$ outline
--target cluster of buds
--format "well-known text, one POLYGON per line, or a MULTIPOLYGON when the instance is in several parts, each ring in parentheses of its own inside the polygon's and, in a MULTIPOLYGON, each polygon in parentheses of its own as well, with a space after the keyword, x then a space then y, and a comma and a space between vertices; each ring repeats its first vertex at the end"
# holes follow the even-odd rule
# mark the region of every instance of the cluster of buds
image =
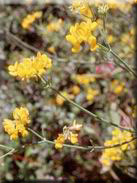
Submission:
POLYGON ((80 131, 81 127, 82 129, 82 124, 76 124, 76 123, 75 119, 72 125, 67 127, 68 126, 64 126, 63 131, 63 133, 59 134, 57 139, 55 141, 55 148, 58 149, 62 148, 65 141, 65 140, 69 140, 72 144, 74 144, 78 143, 78 134, 75 132, 80 131))

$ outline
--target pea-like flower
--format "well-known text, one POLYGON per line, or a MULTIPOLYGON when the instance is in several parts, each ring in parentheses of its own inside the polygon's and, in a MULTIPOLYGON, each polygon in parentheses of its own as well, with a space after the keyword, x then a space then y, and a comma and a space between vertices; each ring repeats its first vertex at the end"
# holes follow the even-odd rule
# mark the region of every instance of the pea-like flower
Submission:
MULTIPOLYGON (((112 148, 108 148, 104 150, 100 160, 101 160, 102 165, 106 167, 110 167, 114 161, 119 161, 123 159, 124 157, 125 152, 129 150, 132 151, 130 150, 135 150, 136 146, 136 145, 135 141, 132 141, 132 142, 124 144, 119 147, 112 148)), ((131 132, 123 131, 119 130, 121 129, 114 129, 112 132, 112 139, 108 140, 105 141, 104 145, 107 146, 112 146, 117 144, 121 144, 125 142, 130 141, 133 137, 132 133, 131 132)))
POLYGON ((4 130, 9 134, 11 140, 16 140, 19 136, 26 137, 28 134, 27 127, 30 122, 29 113, 28 109, 24 107, 19 107, 21 108, 16 108, 13 112, 13 116, 14 120, 6 119, 4 119, 3 126, 4 126, 4 130))
POLYGON ((31 26, 33 22, 37 19, 41 18, 42 14, 42 12, 40 11, 36 11, 38 12, 35 12, 26 16, 23 20, 21 24, 24 29, 30 29, 31 26))
POLYGON ((52 66, 52 62, 50 58, 48 58, 48 56, 44 54, 42 54, 39 52, 38 52, 36 57, 34 58, 24 58, 22 62, 17 62, 13 65, 10 65, 8 68, 10 76, 11 75, 17 77, 22 80, 26 80, 34 78, 41 76, 47 72, 47 70, 49 70, 52 66))
POLYGON ((55 148, 58 149, 62 148, 64 143, 65 139, 63 134, 59 134, 57 139, 55 141, 55 148))
POLYGON ((97 23, 95 22, 91 22, 91 20, 86 20, 88 21, 84 21, 80 23, 76 23, 75 25, 70 27, 70 35, 69 33, 66 37, 67 41, 69 41, 72 45, 72 52, 74 52, 75 53, 80 51, 80 46, 82 42, 87 43, 89 44, 90 48, 91 51, 95 51, 98 46, 96 43, 96 39, 95 35, 94 37, 92 33, 95 29, 96 31, 97 23))
POLYGON ((83 127, 82 126, 81 124, 76 124, 76 123, 75 119, 73 123, 71 126, 68 126, 70 127, 64 126, 63 131, 63 133, 59 134, 56 140, 55 141, 55 147, 56 149, 60 149, 63 148, 63 143, 64 145, 65 140, 69 140, 72 144, 74 144, 78 143, 78 134, 75 132, 73 131, 81 131, 79 130, 83 127))

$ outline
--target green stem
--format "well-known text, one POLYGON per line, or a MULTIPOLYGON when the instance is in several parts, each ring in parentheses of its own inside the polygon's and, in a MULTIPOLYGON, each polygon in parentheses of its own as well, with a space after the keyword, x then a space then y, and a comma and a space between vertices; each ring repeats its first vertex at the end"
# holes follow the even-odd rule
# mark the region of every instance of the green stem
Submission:
POLYGON ((105 51, 111 53, 118 61, 119 59, 119 62, 123 65, 118 64, 120 63, 115 62, 115 64, 122 68, 123 70, 123 68, 129 72, 132 73, 133 76, 137 77, 137 75, 132 68, 128 66, 128 64, 119 57, 111 48, 106 48, 108 47, 101 45, 103 44, 98 44, 100 47, 101 48, 105 51))
MULTIPOLYGON (((112 122, 107 121, 107 120, 102 118, 95 114, 89 111, 75 102, 70 99, 66 97, 57 90, 51 86, 50 87, 53 91, 59 95, 71 104, 76 107, 88 114, 96 119, 97 119, 103 122, 104 123, 108 124, 106 125, 111 125, 121 129, 124 130, 126 130, 134 133, 135 132, 131 129, 122 127, 121 126, 116 124, 112 122)), ((44 78, 41 78, 41 79, 44 84, 48 84, 47 83, 44 78)))
MULTIPOLYGON (((38 142, 38 144, 46 143, 51 144, 52 144, 52 145, 56 143, 53 141, 48 140, 40 135, 36 132, 33 130, 29 128, 27 129, 31 132, 36 136, 38 137, 43 141, 38 142)), ((76 145, 63 144, 64 147, 72 147, 77 149, 86 150, 90 150, 91 148, 92 147, 88 148, 90 147, 84 147, 76 145)))
POLYGON ((137 76, 137 74, 133 71, 134 70, 130 68, 127 63, 120 58, 111 48, 109 51, 109 52, 123 64, 128 71, 132 73, 136 78, 137 76))
POLYGON ((1 156, 0 155, 0 159, 5 158, 7 156, 12 154, 15 150, 14 148, 10 150, 10 151, 5 154, 1 156))
MULTIPOLYGON (((76 149, 87 150, 91 150, 89 151, 94 150, 100 150, 104 149, 115 148, 129 143, 137 139, 137 137, 134 137, 128 141, 126 141, 122 143, 117 144, 109 146, 89 146, 85 147, 77 145, 63 144, 64 147, 74 148, 76 149)), ((55 143, 56 142, 52 141, 46 139, 33 130, 29 128, 28 129, 28 130, 41 139, 43 140, 41 141, 40 141, 36 144, 41 144, 46 143, 54 145, 55 143)))
POLYGON ((7 149, 14 149, 11 147, 0 144, 0 147, 7 149))
POLYGON ((34 134, 36 136, 42 140, 45 140, 44 137, 43 137, 33 130, 29 128, 27 129, 34 134))

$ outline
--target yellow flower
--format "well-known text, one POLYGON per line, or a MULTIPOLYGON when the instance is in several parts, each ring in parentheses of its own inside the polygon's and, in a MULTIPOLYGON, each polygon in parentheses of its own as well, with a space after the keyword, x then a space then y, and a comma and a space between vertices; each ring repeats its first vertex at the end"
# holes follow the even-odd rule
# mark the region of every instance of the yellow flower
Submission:
POLYGON ((59 21, 54 21, 48 24, 47 29, 49 32, 59 31, 61 28, 63 24, 63 20, 61 19, 57 20, 59 21))
POLYGON ((76 124, 76 123, 75 119, 73 123, 70 127, 64 126, 63 129, 63 133, 59 134, 57 139, 55 141, 55 148, 58 149, 62 148, 65 141, 66 140, 68 139, 72 144, 74 144, 78 143, 78 134, 73 132, 75 131, 79 131, 82 127, 82 125, 80 124, 76 124))
POLYGON ((36 11, 38 12, 35 12, 26 16, 23 20, 21 24, 24 29, 30 29, 31 26, 34 21, 42 16, 42 12, 40 11, 36 11))
POLYGON ((80 89, 79 86, 75 85, 71 88, 70 87, 70 92, 71 90, 72 94, 77 95, 80 93, 80 89))
MULTIPOLYGON (((114 160, 115 161, 119 161, 123 159, 124 157, 124 152, 128 150, 135 150, 136 146, 136 145, 135 141, 132 141, 132 142, 124 144, 118 147, 110 148, 108 148, 104 150, 100 160, 101 160, 101 163, 105 166, 110 167, 114 160)), ((125 131, 121 131, 121 130, 117 128, 112 131, 112 139, 110 140, 105 141, 104 146, 113 146, 117 144, 121 144, 125 142, 130 141, 133 137, 133 135, 129 132, 125 131)))
POLYGON ((113 80, 111 86, 112 91, 116 94, 120 94, 124 89, 125 85, 124 83, 117 80, 113 80))
POLYGON ((21 107, 20 108, 16 108, 13 112, 13 118, 17 121, 22 121, 23 125, 26 125, 30 123, 29 114, 29 112, 27 108, 21 107))
POLYGON ((70 42, 72 45, 72 52, 79 52, 80 50, 80 46, 82 42, 88 43, 90 47, 91 51, 97 50, 95 49, 99 46, 96 43, 96 37, 93 36, 92 33, 95 29, 96 31, 97 23, 95 22, 91 22, 91 20, 86 20, 88 21, 84 21, 80 23, 76 23, 75 25, 70 27, 70 35, 69 33, 66 37, 66 40, 70 42))
POLYGON ((94 82, 96 81, 95 77, 91 76, 93 75, 87 74, 76 74, 78 75, 74 76, 74 79, 80 84, 88 85, 89 83, 94 82))
POLYGON ((14 65, 10 65, 8 68, 10 76, 11 75, 17 77, 22 80, 27 80, 33 78, 37 78, 35 77, 41 76, 47 72, 47 70, 51 68, 52 64, 52 63, 51 59, 46 56, 45 54, 37 53, 37 56, 36 57, 31 59, 32 58, 24 58, 22 62, 20 63, 16 62, 14 65))
POLYGON ((74 144, 78 143, 78 134, 77 134, 70 132, 70 136, 67 138, 72 142, 70 143, 74 144))
POLYGON ((14 120, 4 119, 3 126, 4 126, 4 130, 9 134, 11 140, 15 140, 20 136, 18 135, 23 135, 21 136, 26 137, 28 135, 28 131, 26 129, 27 126, 30 122, 29 114, 28 109, 24 107, 19 107, 21 108, 16 108, 13 112, 13 116, 14 120))
POLYGON ((82 15, 87 16, 85 17, 91 18, 93 15, 91 10, 89 6, 89 4, 87 0, 74 0, 71 7, 72 11, 77 12, 78 12, 82 15))
POLYGON ((57 139, 55 141, 55 148, 58 149, 62 148, 64 143, 65 139, 63 134, 59 134, 57 139))
POLYGON ((88 88, 87 91, 86 97, 88 101, 93 101, 96 95, 98 95, 98 91, 94 89, 90 88, 88 88))

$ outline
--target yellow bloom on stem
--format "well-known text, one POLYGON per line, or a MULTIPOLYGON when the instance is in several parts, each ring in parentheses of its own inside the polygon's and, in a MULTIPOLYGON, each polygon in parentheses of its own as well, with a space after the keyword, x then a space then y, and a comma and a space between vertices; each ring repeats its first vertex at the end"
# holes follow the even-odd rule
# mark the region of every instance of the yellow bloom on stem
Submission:
POLYGON ((4 124, 4 129, 9 135, 11 140, 14 140, 18 138, 18 132, 16 128, 16 122, 8 119, 4 119, 3 126, 4 124))
POLYGON ((70 35, 69 33, 66 37, 66 40, 70 42, 72 45, 72 52, 76 52, 75 53, 80 51, 80 46, 82 42, 87 43, 89 44, 91 51, 95 51, 98 46, 96 43, 96 37, 92 35, 92 32, 96 30, 97 24, 96 22, 91 22, 91 20, 86 20, 88 21, 84 21, 80 23, 76 23, 75 25, 70 27, 70 35))
POLYGON ((80 124, 76 124, 76 121, 74 120, 72 125, 70 127, 64 126, 63 129, 63 133, 59 134, 56 140, 55 141, 55 147, 56 149, 60 149, 62 148, 65 141, 65 140, 69 140, 72 144, 74 144, 78 143, 78 134, 73 132, 75 131, 79 131, 82 127, 82 125, 80 124))
POLYGON ((55 141, 55 148, 58 149, 62 148, 64 143, 65 139, 63 134, 59 134, 57 139, 55 141))
POLYGON ((72 142, 70 143, 74 144, 78 143, 78 134, 70 132, 70 136, 67 138, 72 142))
POLYGON ((96 38, 92 35, 91 35, 88 40, 88 42, 90 46, 90 50, 93 51, 94 51, 99 47, 96 43, 96 38))
MULTIPOLYGON (((118 147, 110 148, 108 148, 104 150, 100 160, 103 165, 103 166, 110 167, 114 160, 115 161, 121 161, 124 157, 124 152, 126 152, 128 150, 135 150, 136 146, 136 145, 135 141, 132 141, 132 142, 124 144, 118 147)), ((112 131, 112 139, 110 140, 105 141, 104 146, 113 146, 117 144, 121 144, 125 142, 130 141, 133 137, 132 133, 127 131, 121 131, 121 130, 117 128, 112 131)))
POLYGON ((29 112, 27 108, 21 107, 20 108, 16 108, 13 112, 13 118, 17 121, 22 121, 23 125, 26 125, 30 123, 29 114, 29 112))
POLYGON ((26 16, 23 20, 21 24, 24 29, 30 29, 31 26, 33 22, 37 19, 41 18, 42 14, 42 12, 40 11, 36 11, 38 12, 35 12, 26 16))
POLYGON ((4 119, 3 126, 4 126, 4 130, 9 134, 11 140, 16 140, 19 136, 20 135, 24 137, 26 137, 28 134, 28 132, 26 128, 27 126, 30 122, 29 114, 28 109, 24 107, 19 107, 21 108, 16 108, 13 112, 13 116, 14 120, 4 119))
POLYGON ((38 52, 36 57, 34 58, 24 58, 22 62, 20 63, 16 62, 14 65, 10 65, 8 68, 10 76, 11 75, 17 77, 22 80, 26 80, 38 77, 39 76, 41 76, 47 72, 47 70, 49 70, 52 66, 52 62, 50 58, 44 54, 42 54, 39 52, 38 52))

